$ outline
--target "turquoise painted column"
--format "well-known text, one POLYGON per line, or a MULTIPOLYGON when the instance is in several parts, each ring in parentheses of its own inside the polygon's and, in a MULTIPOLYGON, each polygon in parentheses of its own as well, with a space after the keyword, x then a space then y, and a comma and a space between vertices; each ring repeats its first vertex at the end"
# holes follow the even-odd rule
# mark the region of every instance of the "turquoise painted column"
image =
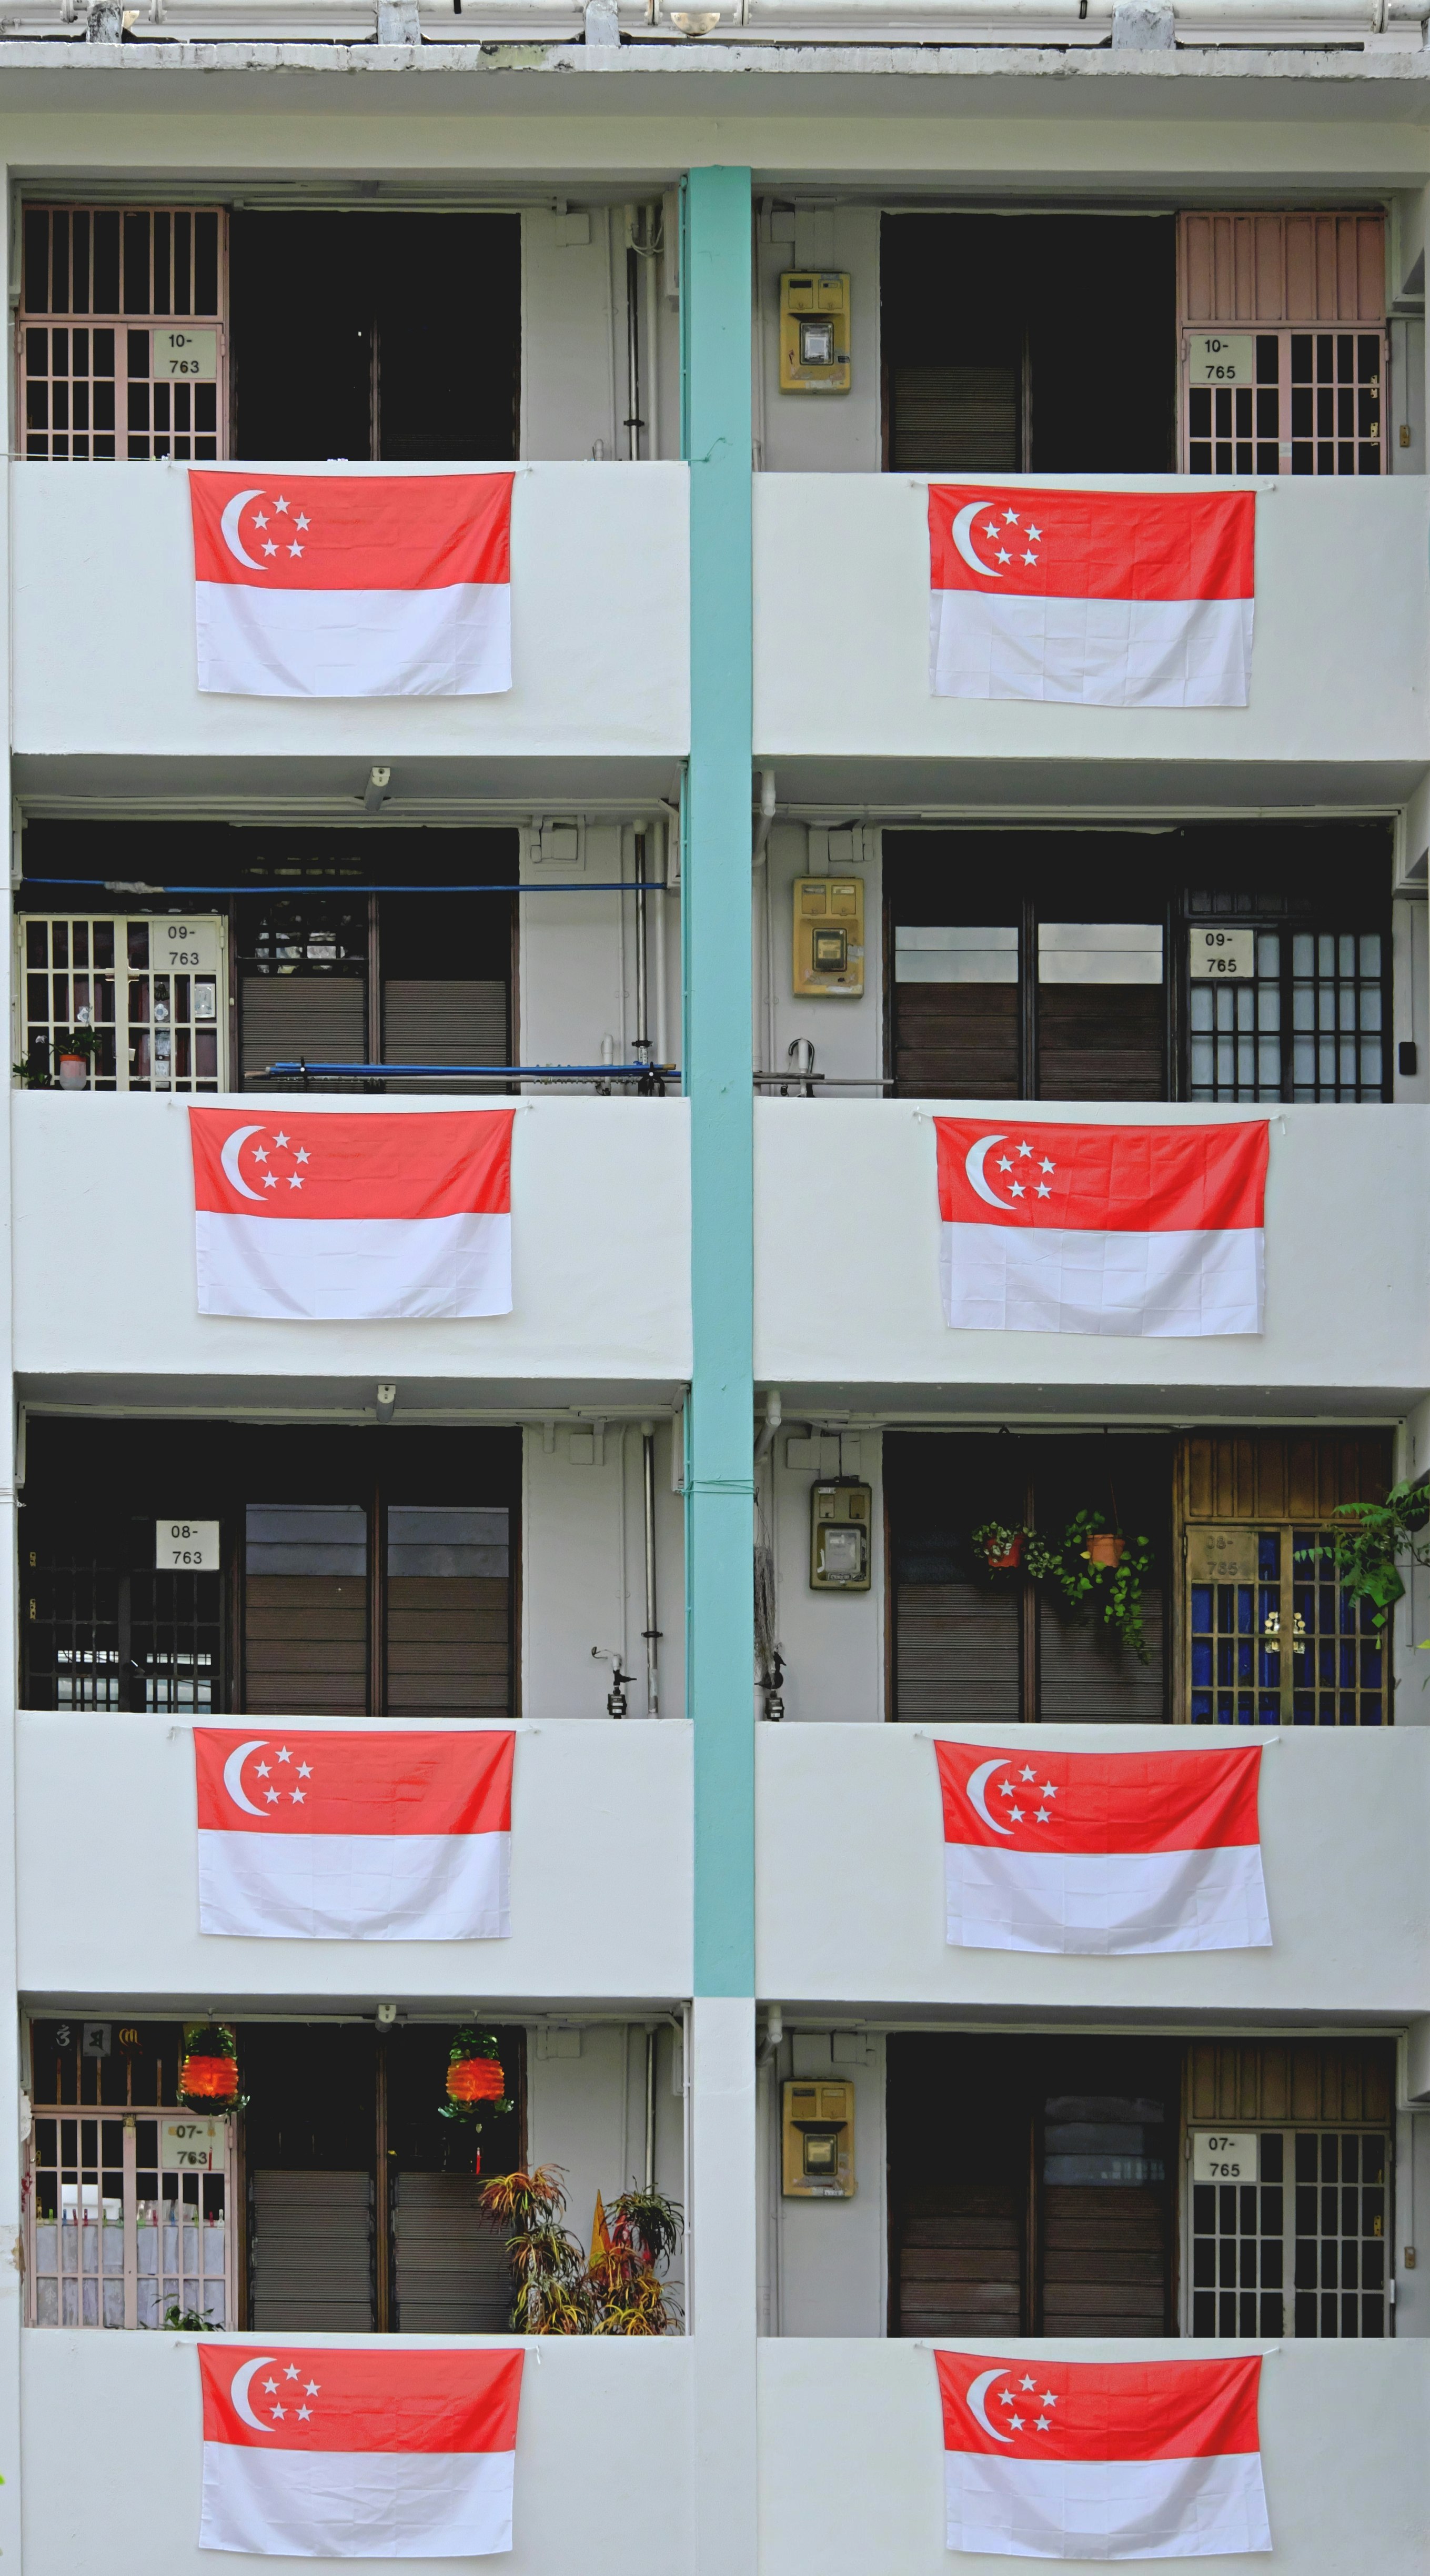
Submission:
POLYGON ((751 796, 752 681, 751 194, 747 169, 705 168, 690 172, 684 194, 682 285, 684 447, 690 468, 691 736, 684 887, 686 1085, 691 1100, 693 1376, 688 1455, 688 1708, 695 1722, 695 1992, 716 1997, 754 1993, 753 1840, 752 1123, 751 796))
POLYGON ((694 2566, 700 2576, 756 2576, 757 2306, 755 2068, 752 1370, 753 1174, 751 887, 752 670, 751 189, 748 169, 700 168, 685 182, 681 266, 684 452, 689 464, 692 734, 684 814, 685 1069, 691 1107, 693 1376, 687 1433, 687 1706, 694 1723, 694 1992, 690 2029, 690 2320, 693 2337, 694 2566))

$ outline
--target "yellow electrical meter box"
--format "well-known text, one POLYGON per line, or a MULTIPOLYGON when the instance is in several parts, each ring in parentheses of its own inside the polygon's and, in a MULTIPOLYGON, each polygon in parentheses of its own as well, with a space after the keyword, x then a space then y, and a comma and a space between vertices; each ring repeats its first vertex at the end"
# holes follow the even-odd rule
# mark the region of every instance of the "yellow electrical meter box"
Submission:
POLYGON ((815 1484, 811 1499, 811 1588, 867 1591, 871 1584, 871 1551, 872 1493, 869 1485, 854 1479, 815 1484))
POLYGON ((851 388, 850 273, 808 272, 783 274, 780 281, 780 390, 786 393, 844 393, 851 388))
POLYGON ((794 881, 793 993, 798 998, 828 995, 859 998, 864 990, 864 885, 856 878, 801 877, 794 881))
POLYGON ((782 2158, 782 2192, 785 2197, 850 2198, 855 2194, 854 2143, 854 2088, 851 2082, 803 2082, 795 2080, 783 2085, 782 2158))

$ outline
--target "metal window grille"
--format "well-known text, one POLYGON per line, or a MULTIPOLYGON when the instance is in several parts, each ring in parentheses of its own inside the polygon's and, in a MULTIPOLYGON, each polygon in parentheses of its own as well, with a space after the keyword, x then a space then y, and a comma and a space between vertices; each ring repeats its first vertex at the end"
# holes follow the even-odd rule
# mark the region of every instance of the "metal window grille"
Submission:
POLYGON ((1228 2336, 1379 2339, 1388 2335, 1387 2264, 1390 2140, 1386 2131, 1260 2130, 1258 2183, 1192 2183, 1190 2191, 1190 2332, 1195 2339, 1228 2336))
POLYGON ((162 2123, 175 2121, 176 2112, 139 2109, 92 2117, 48 2106, 37 2109, 30 2143, 26 2222, 27 2321, 34 2326, 111 2329, 160 2328, 170 2308, 201 2315, 218 2328, 236 2321, 235 2229, 228 2224, 229 2173, 232 2169, 232 2123, 225 2122, 228 2172, 164 2172, 161 2162, 162 2123))
POLYGON ((1286 1524, 1257 1532, 1258 1581, 1222 1583, 1188 1582, 1189 1721, 1205 1725, 1382 1725, 1390 1722, 1389 1691, 1390 1622, 1377 1632, 1370 1604, 1349 1599, 1330 1564, 1314 1552, 1324 1543, 1327 1529, 1286 1524))
POLYGON ((1384 219, 1375 215, 1183 215, 1179 229, 1182 471, 1192 474, 1380 475, 1387 470, 1383 447, 1389 353, 1385 325, 1384 219), (1241 359, 1253 355, 1250 381, 1210 382, 1223 372, 1204 347, 1209 332, 1241 359))
POLYGON ((34 459, 215 459, 227 454, 226 214, 215 208, 104 208, 30 205, 24 210, 22 295, 17 325, 18 407, 26 457, 34 459))
POLYGON ((24 1587, 25 1695, 28 1706, 61 1710, 128 1710, 205 1715, 221 1708, 222 1577, 217 1574, 185 1574, 160 1570, 116 1571, 111 1563, 36 1547, 24 1587))
MULTIPOLYGON (((1377 931, 1255 928, 1255 975, 1219 983, 1190 979, 1187 989, 1189 1096, 1195 1100, 1375 1101, 1386 1097, 1387 943, 1377 931)), ((1222 908, 1208 895, 1192 895, 1188 908, 1193 917, 1222 908)))
POLYGON ((214 915, 180 921, 26 914, 17 921, 17 1053, 31 1065, 31 1079, 43 1078, 57 1067, 60 1039, 78 1028, 94 1028, 100 1040, 99 1052, 89 1059, 84 1087, 104 1091, 218 1092, 228 1086, 227 921, 214 915))

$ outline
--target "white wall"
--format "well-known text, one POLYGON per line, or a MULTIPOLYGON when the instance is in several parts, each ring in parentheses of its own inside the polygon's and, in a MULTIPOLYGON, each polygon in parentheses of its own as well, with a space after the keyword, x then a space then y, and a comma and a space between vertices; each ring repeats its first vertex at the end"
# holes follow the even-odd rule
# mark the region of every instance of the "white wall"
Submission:
POLYGON ((759 1485, 761 1536, 767 1536, 774 1552, 777 1600, 777 1637, 786 1664, 783 1693, 788 1720, 865 1721, 882 1716, 884 1695, 886 1571, 882 1498, 882 1435, 876 1431, 824 1435, 815 1466, 787 1464, 791 1446, 802 1446, 809 1427, 791 1414, 773 1443, 759 1485), (809 1582, 811 1492, 818 1477, 842 1474, 859 1477, 874 1489, 871 1535, 871 1583, 868 1592, 814 1591, 809 1582))
MULTIPOLYGON (((943 2437, 932 2351, 919 2343, 765 2342, 760 2349, 761 2568, 764 2576, 930 2576, 949 2576, 944 2520, 943 2437)), ((1264 2473, 1277 2576, 1339 2576, 1373 2568, 1378 2576, 1423 2576, 1430 2470, 1423 2429, 1430 2398, 1430 2349, 1419 2344, 1306 2342, 1269 2352, 1262 2376, 1260 2418, 1264 2473)), ((1028 2340, 1015 2347, 1027 2359, 1128 2362, 1185 2357, 1187 2346, 1175 2343, 1028 2340)), ((957 2558, 958 2576, 1005 2576, 1007 2559, 974 2554, 957 2558)), ((1265 2557, 1232 2555, 1214 2562, 1224 2576, 1259 2576, 1265 2557)), ((974 2341, 958 2348, 998 2357, 1008 2349, 974 2341)), ((1070 2576, 1090 2576, 1090 2561, 1068 2559, 1070 2576)), ((1206 2346, 1227 2354, 1257 2347, 1206 2346)))
MULTIPOLYGON (((11 469, 12 619, 16 654, 12 730, 17 751, 42 755, 343 756, 362 765, 352 784, 358 796, 373 759, 461 759, 463 763, 584 757, 677 760, 689 744, 687 478, 683 465, 539 464, 517 472, 512 515, 513 685, 508 693, 481 697, 306 700, 200 695, 196 684, 192 544, 184 469, 125 465, 77 473, 67 464, 24 463, 11 469), (144 646, 116 665, 116 639, 138 634, 144 646)), ((365 469, 377 475, 451 470, 405 466, 365 469)), ((320 480, 328 467, 301 468, 320 480)))
MULTIPOLYGON (((641 1424, 592 1421, 528 1426, 524 1447, 522 1610, 522 1706, 528 1718, 602 1716, 612 1679, 611 1652, 620 1652, 625 1671, 635 1677, 627 1693, 632 1719, 646 1716, 644 1514, 641 1424)), ((681 1437, 679 1424, 661 1422, 655 1433, 656 1580, 661 1718, 679 1718, 684 1712, 684 1532, 682 1499, 672 1488, 670 1445, 681 1437)))
MULTIPOLYGON (((958 795, 957 764, 1030 763, 1032 773, 1009 774, 1008 794, 1017 802, 1039 803, 1038 762, 1317 763, 1422 765, 1430 752, 1426 659, 1430 494, 1418 477, 1325 483, 1287 479, 1257 486, 1257 591, 1251 699, 1246 709, 1124 710, 934 698, 928 691, 927 477, 781 474, 755 478, 755 749, 757 760, 915 759, 953 765, 944 793, 958 795)), ((1037 488, 1182 489, 1174 477, 1048 477, 1037 488)))
MULTIPOLYGON (((71 2576, 103 2568, 109 2576, 211 2576, 213 2558, 197 2550, 203 2424, 194 2338, 34 2330, 22 2336, 21 2387, 25 2442, 23 2546, 27 2576, 71 2576)), ((666 2576, 686 2555, 690 2346, 685 2340, 549 2339, 527 2345, 517 2444, 513 2551, 500 2562, 506 2576, 567 2576, 576 2566, 594 2576, 666 2576)), ((278 2335, 267 2346, 319 2351, 361 2346, 359 2337, 278 2335)), ((510 2347, 518 2338, 393 2338, 399 2344, 510 2347)), ((413 2576, 449 2576, 451 2560, 410 2560, 413 2576)), ((213 2347, 253 2340, 206 2337, 213 2347)))
MULTIPOLYGON (((965 1949, 946 1943, 942 1814, 932 1730, 903 1726, 781 1726, 757 1730, 758 1992, 786 2004, 898 2002, 996 2018, 1001 2013, 1367 2017, 1397 2024, 1430 2007, 1430 1894, 1422 1861, 1430 1818, 1430 1735, 1424 1730, 1287 1730, 1266 1737, 1259 1799, 1272 1948, 1101 1959, 965 1949)), ((1037 1742, 1057 1751, 1167 1752, 1173 1740, 1162 1727, 1041 1726, 1037 1742)), ((940 1738, 1006 1748, 1009 1728, 938 1727, 940 1738)), ((1188 1728, 1174 1737, 1178 1751, 1222 1750, 1221 1735, 1188 1728)))
POLYGON ((757 465, 774 472, 877 472, 882 460, 882 410, 880 376, 880 211, 877 206, 844 205, 813 211, 774 209, 767 200, 759 210, 756 239, 756 269, 758 376, 756 395, 757 465), (779 382, 780 275, 806 266, 850 273, 852 383, 847 395, 781 393, 779 382), (775 228, 794 238, 772 239, 775 228))
MULTIPOLYGON (((17 1369, 42 1375, 139 1375, 154 1382, 154 1401, 173 1404, 184 1378, 273 1378, 313 1389, 315 1380, 399 1381, 399 1412, 422 1382, 467 1381, 475 1403, 480 1385, 590 1380, 650 1387, 689 1379, 688 1118, 684 1101, 539 1097, 517 1110, 512 1150, 514 1312, 481 1320, 368 1323, 262 1321, 199 1315, 195 1302, 191 1167, 186 1103, 181 1097, 15 1093, 11 1101, 15 1158, 17 1369)), ((342 1112, 400 1115, 449 1102, 343 1099, 342 1112)), ((282 1115, 319 1127, 325 1108, 286 1098, 282 1115)), ((251 1118, 252 1099, 228 1104, 251 1118)))
MULTIPOLYGON (((567 2198, 567 2224, 588 2251, 596 2195, 599 2190, 607 2209, 618 2192, 643 2184, 645 2173, 646 2050, 648 2030, 655 2029, 655 2186, 683 2209, 686 2199, 681 2043, 670 2023, 583 2024, 577 2012, 563 2031, 552 2028, 529 2033, 527 2053, 527 2156, 530 2169, 542 2164, 558 2166, 567 2198)), ((665 2275, 674 2303, 684 2315, 685 2256, 683 2240, 665 2275)))
MULTIPOLYGON (((19 1987, 34 2002, 103 1995, 138 2012, 201 1998, 235 2007, 265 1998, 391 2000, 558 1997, 674 2000, 690 1992, 691 1738, 684 1723, 541 1722, 518 1732, 513 1795, 510 1940, 480 1943, 258 1941, 200 1935, 197 1926, 194 1765, 190 1729, 159 1716, 22 1714, 15 1723, 16 1834, 19 1880, 19 1987), (639 1829, 639 1868, 619 1864, 639 1829)), ((305 1729, 325 1732, 335 1721, 301 1719, 305 1729)))
MULTIPOLYGON (((1430 1268, 1430 1122, 1417 1106, 1293 1106, 1273 1113, 1266 1201, 1266 1330, 1264 1335, 1173 1340, 948 1330, 941 1315, 933 1104, 769 1100, 756 1103, 756 1378, 785 1390, 786 1410, 798 1410, 798 1387, 938 1390, 940 1410, 1031 1402, 1043 1413, 1082 1389, 1114 1390, 1113 1407, 1129 1412, 1196 1397, 1212 1411, 1326 1393, 1328 1410, 1367 1408, 1394 1420, 1430 1382, 1430 1320, 1422 1287, 1430 1268)), ((1244 1108, 1077 1104, 1082 1122, 1163 1125, 1245 1120, 1244 1108)), ((959 1114, 986 1115, 990 1130, 1008 1126, 1009 1104, 956 1103, 959 1114)), ((1060 1115, 1057 1103, 1016 1112, 1023 1124, 1060 1115)))
MULTIPOLYGON (((531 829, 522 833, 521 882, 537 890, 518 908, 520 1061, 527 1064, 601 1064, 605 1044, 618 1062, 632 1062, 631 1044, 641 1033, 650 1038, 658 1062, 680 1064, 680 890, 647 894, 647 1031, 638 1030, 635 897, 587 889, 637 880, 635 825, 572 813, 578 836, 575 863, 555 862, 541 855, 541 835, 531 829)), ((646 886, 663 883, 665 828, 663 819, 647 821, 644 841, 646 886)))
POLYGON ((878 831, 874 829, 830 830, 779 820, 770 833, 765 864, 754 873, 757 1071, 783 1074, 787 1069, 790 1041, 806 1037, 815 1045, 817 1073, 845 1081, 882 1075, 884 1019, 882 873, 878 831), (823 995, 795 997, 792 991, 794 883, 801 875, 852 874, 863 883, 865 899, 865 984, 862 996, 823 995))
POLYGON ((576 208, 561 216, 546 208, 528 208, 522 214, 522 456, 533 459, 592 458, 598 443, 606 460, 625 455, 625 443, 616 423, 627 407, 617 388, 615 332, 625 330, 623 257, 618 312, 613 291, 612 232, 620 229, 620 210, 599 205, 576 208))
POLYGON ((888 2327, 888 2230, 885 2105, 886 2049, 883 2033, 839 2033, 835 2057, 831 2032, 801 2026, 788 2032, 778 2053, 765 2103, 773 2224, 764 2259, 772 2274, 767 2293, 768 2332, 788 2337, 884 2337, 888 2327), (780 2191, 782 2085, 788 2079, 823 2075, 854 2085, 855 2193, 841 2201, 785 2198, 780 2191))

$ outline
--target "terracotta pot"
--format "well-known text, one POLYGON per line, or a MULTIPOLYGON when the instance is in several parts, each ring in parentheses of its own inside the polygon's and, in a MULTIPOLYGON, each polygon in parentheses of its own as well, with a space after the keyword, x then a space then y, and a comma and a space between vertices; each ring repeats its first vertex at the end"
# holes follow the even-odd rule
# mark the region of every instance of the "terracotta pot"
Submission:
POLYGON ((1090 1534, 1087 1552, 1089 1563, 1094 1566, 1103 1566, 1115 1569, 1121 1564, 1125 1551, 1125 1539, 1119 1534, 1108 1532, 1090 1534))
POLYGON ((79 1091, 87 1088, 88 1076, 88 1058, 82 1055, 61 1054, 58 1064, 60 1088, 67 1091, 79 1091))
POLYGON ((987 1556, 990 1571, 1013 1570, 1021 1565, 1025 1543, 1024 1533, 1014 1533, 1009 1549, 1003 1554, 987 1556))

